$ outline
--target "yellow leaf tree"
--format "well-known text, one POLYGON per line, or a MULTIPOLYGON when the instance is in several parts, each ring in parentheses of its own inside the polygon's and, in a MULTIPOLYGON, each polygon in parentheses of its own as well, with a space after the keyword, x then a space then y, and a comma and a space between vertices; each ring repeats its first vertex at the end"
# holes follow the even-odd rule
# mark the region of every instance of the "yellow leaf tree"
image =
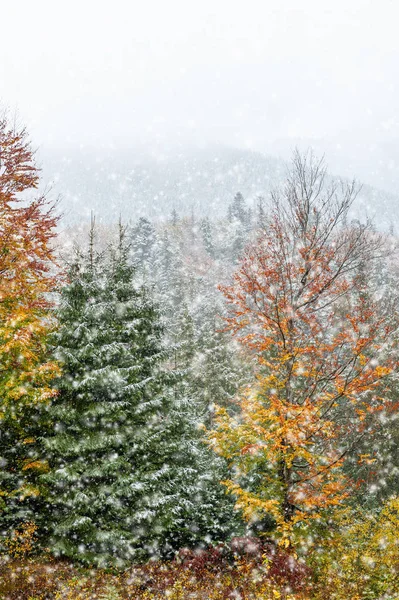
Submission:
POLYGON ((297 152, 294 156, 292 169, 282 190, 273 194, 269 218, 255 243, 248 248, 231 285, 222 289, 230 307, 227 327, 256 360, 256 381, 237 398, 240 411, 231 413, 225 408, 218 408, 215 428, 208 433, 210 444, 232 464, 232 478, 224 483, 237 499, 237 505, 250 522, 270 516, 277 525, 278 535, 289 545, 294 533, 343 501, 348 495, 353 484, 345 475, 343 467, 347 458, 356 451, 360 440, 371 433, 376 412, 387 408, 383 390, 384 382, 396 363, 390 351, 391 337, 394 321, 392 310, 375 298, 369 282, 373 264, 383 251, 383 240, 368 224, 348 223, 348 213, 357 194, 356 184, 329 183, 323 162, 317 162, 310 154, 303 156, 297 152))

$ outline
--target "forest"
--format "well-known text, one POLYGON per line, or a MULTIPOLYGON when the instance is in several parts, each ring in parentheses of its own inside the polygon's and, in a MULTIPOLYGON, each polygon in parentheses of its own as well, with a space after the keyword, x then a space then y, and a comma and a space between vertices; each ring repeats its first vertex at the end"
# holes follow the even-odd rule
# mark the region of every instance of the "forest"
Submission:
POLYGON ((123 215, 107 224, 95 213, 82 227, 64 226, 57 205, 41 189, 41 175, 27 131, 4 116, 0 120, 0 598, 6 600, 162 599, 399 600, 399 401, 396 387, 399 362, 399 262, 395 231, 381 231, 372 221, 352 216, 361 187, 358 183, 329 176, 324 159, 307 152, 294 151, 283 182, 250 206, 238 189, 224 214, 200 216, 172 211, 167 219, 125 219, 123 215))

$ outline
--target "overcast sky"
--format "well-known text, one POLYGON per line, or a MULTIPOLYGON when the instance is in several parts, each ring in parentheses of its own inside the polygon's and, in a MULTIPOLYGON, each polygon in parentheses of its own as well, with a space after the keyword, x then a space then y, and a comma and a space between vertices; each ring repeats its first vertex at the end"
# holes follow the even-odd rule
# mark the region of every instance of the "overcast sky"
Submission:
POLYGON ((28 125, 36 145, 62 147, 67 144, 102 144, 131 145, 144 143, 167 147, 177 142, 198 143, 218 142, 268 150, 276 140, 301 137, 346 140, 352 136, 363 141, 396 139, 399 131, 397 111, 399 107, 399 67, 398 2, 386 0, 213 0, 109 0, 22 0, 1 3, 1 21, 0 100, 19 114, 28 125))

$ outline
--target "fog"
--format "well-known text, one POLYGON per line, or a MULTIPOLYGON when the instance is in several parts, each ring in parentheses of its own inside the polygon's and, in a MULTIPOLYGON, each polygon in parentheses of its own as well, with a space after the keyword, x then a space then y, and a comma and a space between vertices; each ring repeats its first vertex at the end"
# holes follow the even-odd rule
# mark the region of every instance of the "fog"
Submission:
POLYGON ((397 5, 392 1, 344 0, 325 1, 307 0, 272 0, 237 2, 204 0, 200 3, 177 0, 162 1, 75 1, 24 0, 18 3, 1 3, 2 21, 0 75, 0 100, 20 117, 28 126, 35 144, 47 151, 68 149, 81 146, 129 148, 143 147, 161 155, 188 146, 205 146, 216 143, 286 156, 295 144, 311 144, 326 155, 334 169, 346 175, 356 175, 370 183, 394 192, 399 178, 397 174, 399 127, 397 112, 399 104, 398 67, 397 5))

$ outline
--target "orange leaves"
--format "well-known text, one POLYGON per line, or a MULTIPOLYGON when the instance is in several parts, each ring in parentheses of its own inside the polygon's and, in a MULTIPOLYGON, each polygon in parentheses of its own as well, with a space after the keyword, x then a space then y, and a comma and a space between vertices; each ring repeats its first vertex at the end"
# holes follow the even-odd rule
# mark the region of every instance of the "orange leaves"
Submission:
POLYGON ((59 367, 54 361, 48 360, 46 348, 48 337, 56 325, 52 317, 52 297, 57 281, 53 244, 57 219, 54 214, 53 209, 44 196, 37 195, 39 172, 34 163, 34 156, 27 139, 26 132, 9 126, 5 118, 0 119, 0 365, 0 412, 3 427, 7 427, 11 448, 4 447, 2 452, 11 456, 7 467, 11 474, 4 495, 16 493, 15 487, 22 486, 22 497, 39 493, 36 487, 21 483, 23 479, 28 480, 32 474, 45 468, 40 461, 24 460, 27 454, 31 455, 26 445, 35 443, 31 432, 37 425, 31 414, 40 405, 46 403, 55 395, 53 380, 59 373, 59 367), (22 479, 20 469, 25 473, 22 479))
POLYGON ((241 448, 241 454, 251 454, 251 455, 255 454, 261 449, 261 445, 259 444, 247 444, 247 445, 241 448))
POLYGON ((350 185, 340 198, 337 188, 328 189, 320 163, 309 165, 296 154, 293 173, 280 196, 275 195, 270 219, 253 246, 249 248, 234 277, 233 285, 222 288, 230 309, 226 327, 254 357, 256 380, 252 388, 240 394, 240 415, 219 414, 216 419, 216 429, 209 433, 213 446, 234 464, 238 476, 228 486, 249 519, 252 505, 254 513, 267 512, 268 502, 273 502, 273 515, 280 528, 289 529, 338 504, 348 495, 351 485, 341 469, 347 457, 355 451, 359 441, 369 430, 374 415, 384 404, 381 383, 397 365, 390 350, 394 321, 381 304, 373 299, 365 267, 369 269, 381 242, 374 232, 359 224, 346 225, 346 214, 355 195, 355 188, 350 185), (256 483, 248 484, 251 473, 262 474, 253 478, 256 483))
MULTIPOLYGON (((54 269, 54 258, 51 244, 55 234, 56 217, 43 195, 28 202, 26 193, 38 187, 38 171, 34 163, 33 153, 29 146, 25 130, 18 131, 8 126, 5 118, 0 121, 0 327, 0 359, 3 367, 0 382, 3 403, 10 401, 37 395, 34 389, 52 378, 57 369, 55 363, 48 363, 44 369, 44 340, 53 326, 50 316, 51 303, 49 293, 53 292, 57 280, 49 271, 54 269)), ((43 395, 48 396, 48 391, 43 395)))

